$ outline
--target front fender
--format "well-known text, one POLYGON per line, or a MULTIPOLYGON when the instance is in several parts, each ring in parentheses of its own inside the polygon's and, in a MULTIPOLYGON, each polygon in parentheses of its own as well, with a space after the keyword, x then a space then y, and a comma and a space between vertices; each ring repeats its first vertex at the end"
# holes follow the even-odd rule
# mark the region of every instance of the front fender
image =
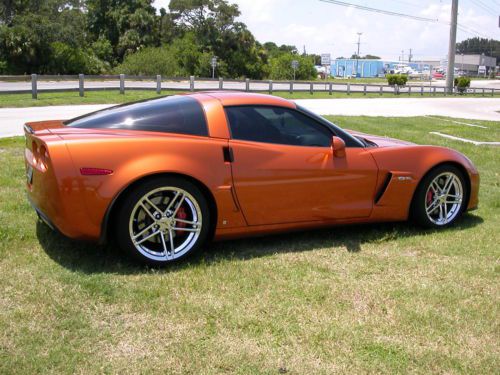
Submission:
POLYGON ((380 198, 374 205, 373 217, 377 219, 404 220, 408 218, 410 206, 415 191, 422 178, 432 169, 438 165, 446 163, 451 163, 456 165, 464 171, 469 185, 469 200, 467 208, 471 209, 476 207, 478 203, 479 175, 477 169, 467 157, 457 151, 444 147, 411 145, 413 146, 382 147, 373 149, 372 154, 379 169, 379 181, 383 181, 391 173, 391 178, 385 186, 378 187, 385 190, 380 193, 380 198))

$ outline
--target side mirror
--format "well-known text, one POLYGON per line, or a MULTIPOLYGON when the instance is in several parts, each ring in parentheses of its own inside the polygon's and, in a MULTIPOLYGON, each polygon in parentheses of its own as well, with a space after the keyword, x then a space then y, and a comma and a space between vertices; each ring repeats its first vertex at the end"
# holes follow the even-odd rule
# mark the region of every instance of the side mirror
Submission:
POLYGON ((340 138, 336 136, 332 136, 332 142, 331 146, 333 151, 333 154, 335 157, 342 158, 346 156, 345 149, 345 142, 340 138))

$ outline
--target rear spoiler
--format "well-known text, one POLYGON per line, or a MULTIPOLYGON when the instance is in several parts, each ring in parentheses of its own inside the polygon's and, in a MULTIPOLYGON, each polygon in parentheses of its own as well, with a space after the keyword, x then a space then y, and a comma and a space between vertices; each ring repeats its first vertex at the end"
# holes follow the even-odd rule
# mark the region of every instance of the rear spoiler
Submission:
POLYGON ((30 134, 34 134, 34 131, 32 127, 27 123, 25 124, 24 125, 24 129, 25 133, 30 134))
POLYGON ((34 134, 39 131, 52 129, 53 128, 61 128, 65 126, 63 120, 51 120, 47 121, 29 122, 24 124, 24 130, 26 134, 34 134))

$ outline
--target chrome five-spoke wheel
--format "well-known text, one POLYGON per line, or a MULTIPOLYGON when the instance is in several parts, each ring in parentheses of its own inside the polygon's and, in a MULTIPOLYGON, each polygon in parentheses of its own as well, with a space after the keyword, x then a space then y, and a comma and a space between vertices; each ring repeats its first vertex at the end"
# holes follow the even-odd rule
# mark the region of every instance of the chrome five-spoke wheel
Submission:
POLYGON ((430 221, 437 225, 444 225, 450 222, 459 214, 463 199, 463 188, 460 179, 454 174, 450 172, 445 172, 434 178, 427 189, 425 206, 427 215, 430 221))
POLYGON ((134 255, 147 263, 162 264, 178 259, 191 252, 205 239, 207 231, 205 227, 209 219, 208 210, 203 194, 192 183, 176 178, 156 179, 141 186, 131 194, 130 198, 123 207, 118 226, 118 241, 121 242, 121 247, 126 249, 134 255), (127 218, 126 229, 128 235, 124 236, 125 223, 123 218, 127 218))
POLYGON ((415 194, 413 205, 413 215, 421 225, 432 227, 441 227, 449 225, 455 221, 462 213, 465 209, 467 197, 467 187, 463 173, 457 167, 450 165, 444 165, 436 168, 423 178, 415 194))

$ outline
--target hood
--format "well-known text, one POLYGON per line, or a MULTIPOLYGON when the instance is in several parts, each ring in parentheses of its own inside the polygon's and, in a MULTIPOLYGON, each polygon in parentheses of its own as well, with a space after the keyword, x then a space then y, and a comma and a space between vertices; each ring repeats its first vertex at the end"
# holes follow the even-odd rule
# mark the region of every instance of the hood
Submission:
POLYGON ((362 138, 370 142, 375 143, 379 147, 388 147, 399 146, 414 145, 414 143, 387 137, 372 135, 356 131, 345 129, 348 133, 355 137, 362 138))

